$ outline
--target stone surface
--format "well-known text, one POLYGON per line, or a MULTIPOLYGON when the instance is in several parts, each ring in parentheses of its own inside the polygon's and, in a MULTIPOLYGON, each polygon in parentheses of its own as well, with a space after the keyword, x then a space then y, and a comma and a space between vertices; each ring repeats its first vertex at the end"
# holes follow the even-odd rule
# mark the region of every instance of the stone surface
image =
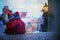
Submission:
POLYGON ((42 32, 38 33, 29 33, 18 35, 5 35, 7 34, 3 35, 0 35, 0 40, 55 40, 56 39, 55 36, 56 36, 55 33, 49 32, 42 32))

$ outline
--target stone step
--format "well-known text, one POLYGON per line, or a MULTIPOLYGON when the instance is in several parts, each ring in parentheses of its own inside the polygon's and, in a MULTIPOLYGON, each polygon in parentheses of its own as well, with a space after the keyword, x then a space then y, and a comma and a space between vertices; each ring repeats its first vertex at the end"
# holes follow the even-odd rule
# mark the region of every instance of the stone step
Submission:
POLYGON ((43 32, 39 33, 29 33, 23 34, 17 35, 19 34, 15 35, 0 35, 0 40, 54 40, 56 35, 54 33, 46 32, 43 32))

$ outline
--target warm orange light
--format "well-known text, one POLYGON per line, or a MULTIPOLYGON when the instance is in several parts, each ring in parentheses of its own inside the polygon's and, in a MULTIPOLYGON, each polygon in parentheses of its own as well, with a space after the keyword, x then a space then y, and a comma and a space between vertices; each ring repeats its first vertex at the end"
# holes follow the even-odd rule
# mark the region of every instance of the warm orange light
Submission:
POLYGON ((44 12, 48 12, 48 6, 44 6, 43 8, 44 12))

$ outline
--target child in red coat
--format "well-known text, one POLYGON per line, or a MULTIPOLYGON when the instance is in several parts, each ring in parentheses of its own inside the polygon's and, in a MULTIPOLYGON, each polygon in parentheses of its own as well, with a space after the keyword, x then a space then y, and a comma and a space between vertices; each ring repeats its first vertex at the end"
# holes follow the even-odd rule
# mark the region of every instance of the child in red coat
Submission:
POLYGON ((11 15, 9 15, 8 18, 9 18, 9 22, 6 23, 6 27, 7 25, 6 29, 6 33, 9 34, 24 34, 25 32, 25 23, 21 20, 19 16, 19 12, 17 12, 13 15, 15 16, 11 15))
POLYGON ((24 34, 25 32, 25 23, 21 20, 19 16, 19 12, 16 12, 15 15, 16 21, 17 19, 16 23, 17 31, 16 29, 17 33, 18 34, 24 34))

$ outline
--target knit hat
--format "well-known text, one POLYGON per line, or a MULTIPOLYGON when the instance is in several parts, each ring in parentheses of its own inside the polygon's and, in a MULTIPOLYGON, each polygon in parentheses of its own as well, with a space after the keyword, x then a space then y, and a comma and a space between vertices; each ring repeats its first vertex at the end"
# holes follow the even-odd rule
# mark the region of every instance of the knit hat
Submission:
POLYGON ((15 18, 20 19, 19 12, 15 12, 15 18))
POLYGON ((9 20, 14 18, 14 15, 10 14, 8 14, 8 18, 9 20))

